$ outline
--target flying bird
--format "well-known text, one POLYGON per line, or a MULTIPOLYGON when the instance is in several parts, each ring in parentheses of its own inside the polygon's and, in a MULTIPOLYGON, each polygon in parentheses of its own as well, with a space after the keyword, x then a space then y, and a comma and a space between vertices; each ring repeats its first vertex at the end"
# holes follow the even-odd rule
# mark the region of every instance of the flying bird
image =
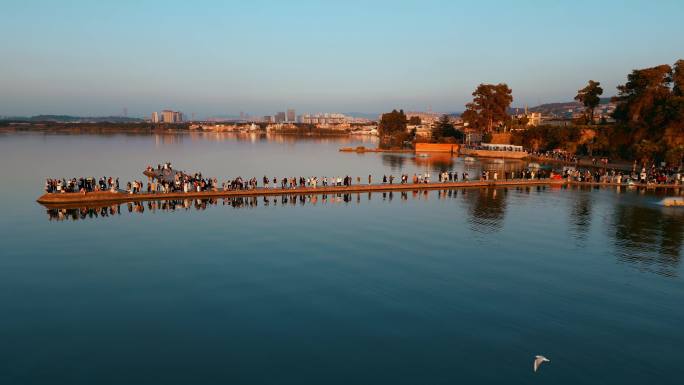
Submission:
POLYGON ((543 356, 539 355, 538 354, 535 358, 533 366, 534 372, 536 372, 543 362, 550 362, 550 360, 543 356))

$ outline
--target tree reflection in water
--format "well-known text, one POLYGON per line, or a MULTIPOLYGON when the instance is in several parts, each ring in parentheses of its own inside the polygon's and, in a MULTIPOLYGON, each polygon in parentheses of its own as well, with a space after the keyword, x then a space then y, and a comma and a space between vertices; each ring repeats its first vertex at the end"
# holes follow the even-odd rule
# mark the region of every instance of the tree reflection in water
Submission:
POLYGON ((401 154, 382 153, 382 163, 389 168, 394 171, 401 171, 404 167, 407 157, 401 154))
POLYGON ((648 271, 667 276, 676 276, 679 267, 684 234, 684 213, 678 208, 669 208, 617 205, 613 220, 615 232, 616 256, 619 261, 629 263, 642 270, 648 271))

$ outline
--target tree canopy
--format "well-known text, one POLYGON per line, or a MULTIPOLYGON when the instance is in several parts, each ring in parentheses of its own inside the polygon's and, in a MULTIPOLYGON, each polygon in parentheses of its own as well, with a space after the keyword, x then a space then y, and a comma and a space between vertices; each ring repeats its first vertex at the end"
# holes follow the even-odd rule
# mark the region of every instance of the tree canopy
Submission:
POLYGON ((684 97, 681 93, 684 89, 684 60, 678 60, 674 66, 664 65, 643 69, 634 70, 628 75, 626 83, 617 87, 618 95, 612 99, 617 103, 614 117, 620 126, 618 132, 627 137, 627 142, 631 144, 630 153, 644 161, 649 160, 664 159, 674 163, 680 162, 684 153, 684 97))
POLYGON ((463 137, 463 132, 456 130, 454 125, 447 114, 443 114, 440 118, 432 127, 432 139, 436 141, 440 141, 451 138, 458 140, 461 140, 463 137))
POLYGON ((600 87, 600 83, 593 80, 589 80, 588 84, 585 88, 580 89, 575 97, 575 100, 583 104, 586 109, 587 113, 587 122, 593 123, 594 119, 594 114, 595 108, 599 105, 600 101, 600 97, 603 93, 602 87, 600 87))
POLYGON ((473 98, 473 102, 466 104, 466 109, 462 115, 463 120, 467 123, 469 127, 473 127, 487 133, 491 132, 495 126, 499 126, 508 120, 508 109, 513 100, 512 91, 504 82, 497 84, 480 84, 472 94, 473 98))
POLYGON ((399 133, 405 133, 407 125, 407 121, 406 116, 403 109, 398 111, 396 109, 391 112, 382 114, 379 124, 378 128, 380 135, 393 135, 399 133))

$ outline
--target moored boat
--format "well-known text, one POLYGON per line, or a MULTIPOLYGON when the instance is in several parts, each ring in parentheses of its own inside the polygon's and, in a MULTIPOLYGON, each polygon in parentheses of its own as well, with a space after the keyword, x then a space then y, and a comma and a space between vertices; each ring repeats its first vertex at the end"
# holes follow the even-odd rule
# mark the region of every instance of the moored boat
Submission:
POLYGON ((528 153, 524 150, 522 146, 518 146, 506 144, 500 144, 482 143, 478 146, 474 147, 461 147, 459 152, 463 155, 482 157, 500 158, 521 159, 528 157, 528 153))

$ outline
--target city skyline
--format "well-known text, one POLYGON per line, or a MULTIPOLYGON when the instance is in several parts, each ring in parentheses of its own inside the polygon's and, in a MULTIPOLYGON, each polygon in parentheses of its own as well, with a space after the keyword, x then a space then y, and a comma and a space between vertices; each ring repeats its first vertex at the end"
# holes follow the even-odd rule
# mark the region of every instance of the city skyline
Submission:
POLYGON ((129 3, 94 4, 76 1, 65 5, 34 1, 8 1, 0 18, 0 33, 13 37, 0 43, 5 58, 0 63, 0 115, 67 114, 85 116, 119 115, 127 107, 128 116, 145 117, 161 107, 203 117, 247 111, 254 116, 272 114, 293 105, 297 111, 328 111, 378 113, 396 108, 421 111, 431 106, 434 111, 461 112, 477 84, 505 82, 513 89, 513 106, 569 101, 588 79, 600 80, 609 97, 632 69, 673 62, 683 54, 677 37, 684 35, 684 26, 678 20, 684 9, 682 2, 662 1, 655 7, 644 1, 552 4, 530 1, 504 6, 505 2, 488 1, 477 5, 436 1, 323 4, 301 1, 282 3, 266 1, 192 4, 151 2, 141 5, 129 3))

